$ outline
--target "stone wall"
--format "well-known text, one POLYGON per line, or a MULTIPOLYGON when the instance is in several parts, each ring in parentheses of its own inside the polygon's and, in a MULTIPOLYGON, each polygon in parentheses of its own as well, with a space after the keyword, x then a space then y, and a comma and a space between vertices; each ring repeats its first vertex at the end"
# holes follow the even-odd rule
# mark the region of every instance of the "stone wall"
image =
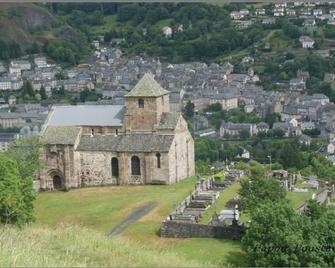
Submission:
POLYGON ((192 176, 195 174, 194 144, 193 138, 187 130, 187 124, 185 120, 181 118, 178 123, 176 128, 176 132, 174 140, 170 149, 169 158, 169 165, 170 169, 169 173, 170 177, 170 183, 178 182, 184 178, 192 176))
POLYGON ((219 226, 200 224, 192 223, 178 222, 167 220, 162 222, 161 227, 160 233, 162 237, 185 238, 198 237, 230 239, 231 240, 241 240, 244 232, 244 227, 236 225, 226 226, 219 226))
POLYGON ((169 96, 165 95, 157 98, 153 97, 148 97, 142 98, 138 97, 127 97, 125 101, 126 106, 125 121, 125 125, 127 130, 134 131, 152 131, 159 122, 163 112, 169 112, 169 96), (138 103, 139 99, 144 99, 144 107, 140 109, 138 103))
MULTIPOLYGON (((315 196, 315 200, 320 204, 325 204, 329 201, 333 194, 332 190, 330 188, 326 187, 326 188, 320 190, 315 196)), ((306 202, 299 207, 295 210, 299 213, 303 213, 305 211, 308 202, 306 202)))
POLYGON ((61 177, 63 184, 64 188, 67 189, 74 187, 78 187, 78 182, 75 175, 74 170, 74 155, 73 146, 67 145, 51 145, 43 147, 43 152, 41 155, 41 161, 45 164, 39 174, 40 186, 42 190, 53 190, 53 176, 57 175, 61 177))

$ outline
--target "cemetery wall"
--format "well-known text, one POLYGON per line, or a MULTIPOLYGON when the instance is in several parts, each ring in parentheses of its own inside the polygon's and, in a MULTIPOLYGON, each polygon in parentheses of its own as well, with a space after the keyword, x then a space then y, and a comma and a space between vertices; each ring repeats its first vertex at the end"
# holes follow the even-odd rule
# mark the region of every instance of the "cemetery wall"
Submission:
POLYGON ((241 240, 244 232, 244 227, 236 225, 226 226, 218 226, 201 224, 193 223, 179 222, 168 220, 164 220, 161 225, 161 237, 186 238, 197 237, 218 238, 234 240, 241 240))

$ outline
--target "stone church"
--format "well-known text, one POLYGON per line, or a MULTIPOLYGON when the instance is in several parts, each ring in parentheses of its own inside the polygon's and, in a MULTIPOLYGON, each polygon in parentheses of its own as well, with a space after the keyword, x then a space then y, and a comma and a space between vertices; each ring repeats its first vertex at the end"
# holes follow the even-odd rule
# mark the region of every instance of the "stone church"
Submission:
POLYGON ((44 164, 39 174, 40 178, 41 190, 58 190, 89 186, 133 184, 172 184, 194 174, 195 167, 194 152, 194 142, 183 117, 178 113, 169 112, 169 92, 161 87, 150 74, 145 74, 137 84, 125 97, 125 106, 113 105, 96 105, 54 106, 51 110, 42 131, 42 140, 43 146, 41 157, 44 164))

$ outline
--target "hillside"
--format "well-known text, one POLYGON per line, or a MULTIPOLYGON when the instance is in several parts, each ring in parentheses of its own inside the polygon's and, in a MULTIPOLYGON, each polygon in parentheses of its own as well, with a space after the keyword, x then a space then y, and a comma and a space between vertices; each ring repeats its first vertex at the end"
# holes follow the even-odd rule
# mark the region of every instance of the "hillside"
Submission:
POLYGON ((18 3, 12 4, 4 3, 0 3, 0 40, 6 42, 13 41, 19 44, 21 48, 25 49, 34 43, 42 46, 46 41, 55 39, 66 40, 76 40, 78 33, 68 25, 64 23, 62 23, 49 12, 46 9, 35 4, 28 4, 18 3))
POLYGON ((126 267, 133 266, 146 267, 150 266, 159 267, 185 266, 190 267, 195 267, 208 266, 207 262, 200 262, 187 259, 177 254, 162 250, 155 251, 138 243, 129 243, 128 241, 118 238, 110 239, 98 232, 77 226, 60 226, 56 228, 32 226, 22 229, 6 227, 0 231, 0 250, 1 254, 0 263, 0 267, 26 266, 33 267, 66 267, 71 266, 75 267, 100 266, 126 267))

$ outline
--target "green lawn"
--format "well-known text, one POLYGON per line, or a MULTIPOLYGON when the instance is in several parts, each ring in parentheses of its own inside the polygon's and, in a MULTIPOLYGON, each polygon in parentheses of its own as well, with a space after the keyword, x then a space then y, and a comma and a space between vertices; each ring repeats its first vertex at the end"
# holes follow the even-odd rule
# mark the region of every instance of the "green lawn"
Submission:
POLYGON ((287 197, 290 201, 293 207, 293 208, 297 208, 309 199, 310 199, 315 191, 313 190, 308 190, 310 191, 306 193, 294 192, 287 192, 287 197))
POLYGON ((222 192, 221 192, 219 197, 217 201, 203 214, 201 219, 201 223, 209 223, 213 214, 215 211, 220 212, 222 209, 227 208, 226 203, 231 199, 238 195, 238 191, 240 188, 240 182, 236 182, 231 185, 231 186, 227 188, 222 192))
POLYGON ((135 209, 148 202, 154 202, 158 205, 148 214, 136 222, 132 224, 121 234, 111 240, 117 239, 128 243, 135 246, 140 245, 153 253, 153 257, 161 252, 166 252, 180 256, 180 257, 187 262, 177 265, 182 266, 188 266, 195 262, 203 266, 213 265, 214 266, 221 266, 231 264, 240 266, 246 263, 240 248, 240 243, 226 240, 199 238, 185 239, 161 238, 159 234, 160 223, 194 188, 195 179, 191 178, 174 185, 160 185, 104 187, 97 187, 72 190, 69 192, 61 192, 39 193, 35 204, 36 208, 35 213, 37 225, 47 225, 56 228, 63 223, 83 226, 91 230, 106 233, 121 222, 135 209))

